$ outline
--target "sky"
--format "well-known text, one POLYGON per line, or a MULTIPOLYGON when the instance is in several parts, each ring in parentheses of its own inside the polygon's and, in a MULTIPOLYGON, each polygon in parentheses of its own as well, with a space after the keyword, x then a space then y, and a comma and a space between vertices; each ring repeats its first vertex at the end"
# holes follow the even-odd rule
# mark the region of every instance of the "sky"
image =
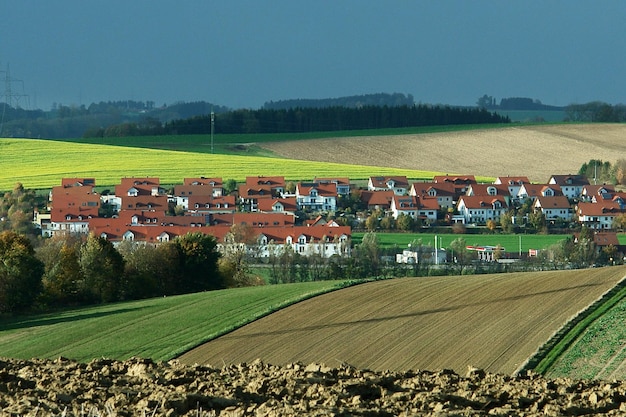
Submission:
POLYGON ((80 105, 112 100, 154 101, 157 106, 176 102, 204 101, 232 108, 260 108, 265 102, 297 98, 318 99, 377 93, 411 93, 417 103, 461 105, 474 105, 484 93, 496 98, 527 97, 558 106, 599 100, 612 104, 626 103, 626 58, 623 45, 626 38, 626 2, 621 0, 606 1, 402 0, 105 0, 0 0, 0 83, 0 101, 6 94, 6 72, 12 80, 11 91, 29 96, 20 99, 21 106, 49 110, 53 104, 80 105))

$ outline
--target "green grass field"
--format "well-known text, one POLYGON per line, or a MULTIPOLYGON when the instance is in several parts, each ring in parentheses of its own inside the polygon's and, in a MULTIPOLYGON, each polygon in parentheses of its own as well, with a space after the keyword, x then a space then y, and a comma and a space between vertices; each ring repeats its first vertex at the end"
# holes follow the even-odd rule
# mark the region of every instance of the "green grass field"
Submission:
POLYGON ((30 139, 0 139, 0 190, 11 190, 18 181, 30 189, 46 189, 60 184, 63 177, 94 177, 98 186, 109 186, 118 184, 123 177, 159 177, 163 184, 182 184, 184 177, 220 177, 244 182, 246 176, 262 175, 267 176, 283 176, 288 180, 309 180, 317 176, 339 176, 354 179, 365 179, 373 175, 404 175, 412 179, 430 179, 438 173, 425 171, 292 160, 254 156, 228 155, 163 150, 30 139))
MULTIPOLYGON (((440 247, 449 248, 451 242, 459 237, 465 239, 467 245, 484 246, 488 245, 495 246, 499 244, 508 252, 519 252, 520 248, 520 240, 522 253, 527 253, 529 249, 544 249, 566 238, 569 235, 520 235, 498 234, 437 234, 440 247)), ((421 239, 424 245, 434 246, 434 233, 376 233, 380 246, 384 248, 397 247, 401 249, 407 248, 408 244, 416 240, 421 239)), ((353 233, 352 239, 354 244, 360 244, 364 233, 353 233)))
POLYGON ((626 378, 626 328, 624 324, 626 320, 626 287, 622 289, 586 317, 563 336, 555 346, 537 366, 536 370, 551 378, 564 377, 587 379, 604 379, 609 380, 626 378))
POLYGON ((325 281, 318 282, 252 287, 224 290, 106 305, 37 316, 20 317, 0 320, 0 357, 24 358, 54 358, 62 356, 81 361, 102 357, 122 360, 136 355, 157 360, 168 360, 197 345, 297 301, 349 285, 347 282, 325 281))

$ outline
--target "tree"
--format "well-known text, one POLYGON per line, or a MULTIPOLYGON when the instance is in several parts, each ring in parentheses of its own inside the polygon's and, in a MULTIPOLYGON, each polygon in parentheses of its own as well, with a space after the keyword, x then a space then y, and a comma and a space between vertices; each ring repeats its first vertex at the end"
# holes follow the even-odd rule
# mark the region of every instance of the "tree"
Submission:
POLYGON ((450 248, 452 251, 453 259, 460 268, 460 273, 462 274, 464 269, 470 262, 472 257, 472 253, 468 250, 466 242, 464 238, 455 238, 450 244, 450 248))
POLYGON ((513 222, 513 218, 514 214, 511 212, 504 212, 500 217, 500 222, 502 229, 505 233, 513 233, 515 229, 514 226, 513 222))
POLYGON ((361 272, 360 277, 373 277, 378 276, 381 270, 381 254, 379 241, 377 236, 374 232, 364 233, 361 243, 355 249, 358 265, 361 272))
POLYGON ((102 237, 90 234, 85 243, 81 246, 79 259, 80 269, 84 278, 80 289, 82 293, 86 295, 87 299, 94 302, 111 302, 119 299, 121 278, 124 272, 124 260, 122 256, 113 246, 111 242, 102 237))
POLYGON ((174 241, 180 256, 180 285, 176 290, 182 293, 187 293, 224 288, 224 284, 218 269, 218 261, 221 255, 217 250, 217 239, 213 236, 198 232, 190 233, 177 237, 174 241))
POLYGON ((8 313, 25 310, 32 304, 40 293, 42 288, 42 277, 44 270, 42 262, 37 259, 33 248, 28 238, 13 231, 0 232, 0 313, 8 313))
POLYGON ((80 238, 70 235, 61 235, 48 239, 43 246, 38 249, 37 256, 44 265, 45 271, 43 275, 43 286, 44 302, 51 305, 63 306, 79 304, 84 301, 80 290, 80 286, 84 279, 82 275, 79 260, 80 248, 82 242, 80 238))
POLYGON ((122 241, 117 249, 124 259, 124 272, 120 286, 120 299, 126 300, 152 297, 167 294, 161 287, 162 275, 165 271, 172 270, 167 265, 167 258, 163 256, 159 249, 162 245, 156 247, 151 245, 147 245, 130 241, 122 241))
POLYGON ((546 220, 545 216, 542 211, 538 210, 528 214, 528 220, 530 225, 539 233, 543 232, 547 228, 546 220))
POLYGON ((237 184, 236 180, 232 179, 228 179, 223 182, 222 190, 224 195, 228 195, 237 190, 237 184))
POLYGON ((615 217, 613 221, 612 227, 615 229, 622 231, 626 230, 626 213, 623 213, 616 216, 615 217))
POLYGON ((234 224, 224 238, 224 244, 223 255, 219 261, 219 269, 227 287, 239 287, 252 285, 253 279, 250 274, 249 259, 250 253, 256 253, 258 248, 258 238, 253 228, 247 224, 234 224))
POLYGON ((396 225, 397 229, 404 231, 413 231, 415 228, 416 221, 413 217, 402 213, 403 214, 399 215, 396 221, 396 225))

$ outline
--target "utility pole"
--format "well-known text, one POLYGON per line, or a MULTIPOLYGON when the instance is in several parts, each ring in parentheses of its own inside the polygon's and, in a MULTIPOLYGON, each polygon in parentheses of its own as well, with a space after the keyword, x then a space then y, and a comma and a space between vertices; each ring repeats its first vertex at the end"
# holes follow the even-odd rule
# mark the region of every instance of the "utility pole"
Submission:
POLYGON ((214 153, 214 119, 215 121, 214 113, 212 110, 210 114, 211 120, 211 153, 214 153))

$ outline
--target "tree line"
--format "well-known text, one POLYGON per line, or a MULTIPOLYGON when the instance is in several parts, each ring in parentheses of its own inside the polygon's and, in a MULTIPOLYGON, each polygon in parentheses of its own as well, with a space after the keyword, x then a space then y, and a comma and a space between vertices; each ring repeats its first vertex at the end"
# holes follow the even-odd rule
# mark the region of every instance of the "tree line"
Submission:
MULTIPOLYGON (((413 105, 411 106, 366 106, 355 108, 341 107, 273 109, 262 109, 256 110, 242 109, 214 115, 214 124, 211 120, 211 115, 205 115, 171 121, 164 124, 160 129, 153 126, 143 128, 138 125, 128 125, 123 134, 145 135, 210 134, 212 127, 215 134, 252 133, 295 133, 323 131, 360 130, 463 124, 488 124, 509 123, 511 119, 480 108, 464 108, 445 106, 413 105)), ((106 132, 102 131, 101 135, 106 136, 106 132)))

